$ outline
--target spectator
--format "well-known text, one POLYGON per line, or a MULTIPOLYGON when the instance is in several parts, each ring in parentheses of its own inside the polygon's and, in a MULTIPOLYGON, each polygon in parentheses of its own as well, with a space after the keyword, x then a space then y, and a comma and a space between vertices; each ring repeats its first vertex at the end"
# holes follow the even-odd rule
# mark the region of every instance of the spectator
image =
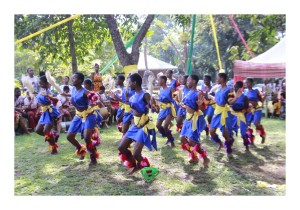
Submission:
POLYGON ((39 80, 39 78, 35 76, 34 75, 34 70, 30 67, 28 68, 27 69, 27 74, 28 72, 27 78, 29 78, 29 79, 32 83, 34 87, 34 93, 35 93, 37 94, 39 90, 39 84, 38 86, 39 80))

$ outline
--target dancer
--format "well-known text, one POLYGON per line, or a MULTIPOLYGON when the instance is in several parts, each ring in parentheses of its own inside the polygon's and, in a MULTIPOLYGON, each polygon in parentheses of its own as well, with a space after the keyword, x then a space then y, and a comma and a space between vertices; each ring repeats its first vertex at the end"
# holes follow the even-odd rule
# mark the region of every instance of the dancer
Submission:
POLYGON ((147 157, 143 157, 141 153, 144 146, 146 146, 151 152, 153 146, 157 151, 156 139, 155 126, 148 116, 149 109, 148 105, 150 102, 150 94, 143 91, 141 87, 142 83, 142 78, 139 74, 135 73, 129 77, 129 86, 131 90, 135 90, 135 94, 129 99, 130 106, 132 110, 134 117, 134 123, 124 135, 118 148, 120 152, 119 156, 121 160, 128 168, 132 168, 129 174, 133 174, 144 167, 149 167, 150 165, 149 161, 147 157), (133 155, 129 148, 132 142, 135 142, 133 152, 133 155), (150 140, 150 135, 152 135, 152 140, 150 140))
POLYGON ((133 90, 129 87, 125 87, 124 84, 125 77, 123 75, 119 75, 118 77, 117 84, 121 89, 122 87, 122 95, 121 99, 116 95, 114 93, 110 92, 110 96, 114 99, 119 101, 119 108, 117 112, 117 117, 118 121, 117 122, 119 131, 121 131, 123 135, 128 131, 130 125, 133 118, 133 115, 132 115, 130 106, 128 102, 129 102, 129 98, 135 93, 135 90, 133 90))
POLYGON ((200 158, 203 157, 203 166, 208 166, 210 161, 208 157, 205 149, 203 149, 200 143, 200 136, 201 132, 206 128, 206 124, 202 110, 203 108, 204 97, 203 99, 202 91, 197 91, 197 84, 200 78, 196 75, 190 75, 187 80, 187 85, 190 90, 183 99, 183 103, 185 107, 187 113, 186 119, 184 122, 182 130, 180 135, 181 145, 182 149, 189 152, 189 156, 190 158, 189 163, 198 163, 199 159, 197 156, 197 152, 200 158))
MULTIPOLYGON (((251 78, 247 78, 246 81, 246 85, 247 89, 245 90, 245 94, 248 98, 251 111, 247 113, 247 122, 249 127, 252 125, 251 124, 251 122, 253 122, 256 128, 257 133, 260 135, 262 140, 261 141, 262 144, 265 143, 266 133, 262 124, 261 125, 262 108, 261 103, 263 102, 263 98, 261 92, 260 94, 259 90, 252 89, 253 87, 253 79, 251 78)), ((248 132, 252 134, 253 132, 254 131, 250 128, 248 128, 248 132)))
POLYGON ((216 129, 219 128, 221 129, 223 137, 225 138, 225 142, 224 144, 226 147, 227 156, 230 158, 232 157, 232 147, 231 149, 234 139, 233 141, 232 134, 232 117, 229 106, 228 105, 229 101, 231 101, 233 97, 233 93, 231 92, 231 88, 227 87, 226 85, 227 75, 224 73, 219 73, 217 79, 217 83, 221 85, 216 91, 215 94, 216 107, 214 113, 211 123, 210 128, 210 132, 211 138, 214 142, 219 144, 219 147, 217 149, 218 152, 223 146, 223 144, 219 137, 216 133, 216 129))
POLYGON ((204 75, 204 85, 202 85, 200 90, 202 90, 204 94, 204 103, 206 104, 206 108, 204 110, 204 115, 206 118, 207 122, 205 130, 207 137, 209 134, 209 129, 213 115, 214 115, 215 104, 215 100, 209 94, 212 88, 211 83, 211 76, 209 75, 204 75))
MULTIPOLYGON (((181 85, 179 90, 178 91, 178 95, 180 95, 179 100, 180 100, 180 104, 182 105, 183 101, 184 98, 189 91, 190 89, 187 85, 187 81, 188 75, 185 75, 181 77, 181 85)), ((184 120, 186 116, 186 111, 184 107, 180 106, 177 112, 176 120, 177 124, 176 132, 177 131, 181 131, 183 124, 183 120, 184 120)))
POLYGON ((99 158, 99 154, 97 150, 96 145, 91 139, 96 124, 100 125, 102 119, 101 115, 96 112, 99 101, 99 96, 96 94, 87 90, 88 89, 81 87, 84 80, 84 75, 79 72, 75 72, 72 78, 72 84, 73 86, 71 100, 72 103, 76 109, 76 114, 73 119, 68 130, 67 138, 70 143, 76 147, 76 153, 82 161, 86 154, 86 148, 90 155, 90 164, 92 165, 97 163, 97 158, 99 158), (86 145, 82 145, 75 139, 76 133, 81 133, 82 138, 84 138, 86 145), (90 99, 93 104, 92 106, 89 102, 90 99))
POLYGON ((166 72, 166 76, 168 80, 169 78, 170 82, 167 86, 171 88, 172 88, 172 92, 175 92, 176 91, 178 86, 180 86, 180 83, 177 79, 173 78, 173 71, 171 70, 167 70, 166 72))
POLYGON ((58 102, 58 99, 54 97, 53 96, 50 91, 50 86, 51 86, 47 79, 45 75, 39 78, 39 85, 41 89, 37 97, 38 102, 40 105, 37 111, 38 114, 39 110, 43 111, 41 116, 38 123, 35 129, 35 132, 40 135, 45 137, 45 141, 47 141, 49 145, 48 147, 51 152, 51 154, 56 154, 58 146, 57 141, 58 141, 59 135, 55 130, 51 131, 52 127, 57 128, 57 121, 59 117, 60 114, 56 107, 56 103, 58 102))
POLYGON ((237 134, 239 128, 240 130, 241 136, 243 140, 243 143, 246 149, 246 151, 249 151, 249 143, 250 143, 248 134, 246 133, 247 129, 247 125, 245 115, 249 105, 248 98, 242 93, 243 91, 243 82, 241 81, 237 81, 234 86, 235 93, 238 98, 231 106, 231 110, 233 126, 233 131, 234 129, 237 134))
POLYGON ((160 104, 160 111, 157 119, 157 123, 156 126, 162 137, 167 137, 168 140, 167 140, 166 144, 170 143, 171 147, 175 147, 174 138, 171 133, 171 130, 169 129, 171 122, 176 116, 176 111, 173 103, 172 92, 171 88, 166 85, 167 80, 167 76, 160 76, 158 81, 161 87, 160 90, 159 98, 160 104), (163 121, 164 125, 162 126, 163 121))

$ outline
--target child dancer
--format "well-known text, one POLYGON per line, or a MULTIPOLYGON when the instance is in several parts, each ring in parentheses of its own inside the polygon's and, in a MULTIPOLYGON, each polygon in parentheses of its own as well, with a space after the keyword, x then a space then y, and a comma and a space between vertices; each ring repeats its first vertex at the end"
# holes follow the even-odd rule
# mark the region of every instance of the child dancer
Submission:
POLYGON ((84 80, 84 75, 79 72, 75 72, 72 78, 72 85, 74 86, 71 93, 72 93, 71 100, 72 103, 76 109, 76 114, 73 119, 71 123, 67 134, 67 138, 70 143, 76 147, 76 154, 80 156, 80 159, 84 159, 86 152, 86 148, 90 154, 90 160, 91 160, 90 164, 96 164, 99 154, 97 151, 96 146, 91 139, 93 132, 93 130, 98 122, 98 126, 100 126, 101 119, 101 115, 94 114, 96 108, 90 105, 89 101, 90 99, 94 103, 99 100, 99 96, 90 92, 85 88, 81 87, 84 80), (75 139, 76 133, 81 133, 87 146, 81 144, 75 139))
MULTIPOLYGON (((177 112, 176 123, 177 121, 177 126, 176 130, 179 131, 182 129, 183 123, 184 118, 185 120, 186 115, 186 111, 183 107, 179 107, 178 111, 177 112)), ((182 93, 182 97, 180 103, 181 105, 182 103, 182 102, 187 93, 189 92, 190 88, 187 87, 187 81, 188 75, 186 75, 182 77, 181 83, 180 90, 177 90, 182 93)))
MULTIPOLYGON (((266 133, 262 124, 261 125, 262 108, 261 104, 258 103, 263 101, 262 94, 257 90, 252 89, 253 85, 253 79, 251 78, 247 78, 246 81, 246 85, 247 89, 245 90, 245 94, 248 98, 249 102, 250 105, 251 103, 251 111, 247 113, 247 122, 250 127, 251 123, 252 122, 253 122, 256 128, 257 133, 261 136, 262 140, 261 141, 262 145, 265 141, 266 135, 266 133)), ((247 132, 252 134, 251 128, 249 128, 247 132)))
POLYGON ((206 118, 207 122, 205 130, 206 132, 206 136, 210 135, 209 134, 209 129, 212 118, 214 113, 215 105, 215 100, 211 97, 209 96, 209 92, 210 92, 212 88, 211 83, 211 76, 209 75, 204 75, 204 85, 201 86, 201 90, 203 91, 204 95, 204 102, 207 106, 204 110, 204 116, 208 117, 206 118))
POLYGON ((229 158, 232 157, 232 148, 231 148, 233 143, 232 132, 232 117, 229 106, 228 105, 229 101, 233 99, 233 93, 231 92, 231 88, 227 87, 226 85, 227 75, 224 73, 219 73, 217 79, 217 84, 218 84, 222 85, 216 90, 215 95, 216 106, 210 127, 210 131, 211 139, 215 142, 219 144, 219 146, 217 150, 218 152, 223 146, 223 144, 219 137, 216 133, 216 129, 219 128, 221 129, 223 137, 225 138, 225 143, 227 155, 229 158))
POLYGON ((129 78, 129 87, 133 90, 135 90, 135 94, 129 99, 129 103, 133 113, 134 117, 134 123, 125 134, 118 148, 120 152, 119 156, 121 160, 128 168, 132 168, 129 174, 133 174, 144 167, 149 167, 150 165, 149 161, 147 157, 143 157, 141 153, 144 145, 151 151, 153 146, 157 151, 156 143, 156 139, 155 126, 150 120, 148 116, 149 109, 148 105, 150 102, 150 94, 143 91, 141 87, 142 83, 142 79, 140 75, 134 72, 129 78), (133 154, 129 149, 131 142, 135 142, 133 154), (154 136, 153 137, 152 142, 150 139, 150 135, 154 136))
POLYGON ((189 156, 190 158, 189 163, 198 163, 199 159, 196 154, 198 153, 200 158, 203 157, 203 166, 208 166, 210 161, 205 150, 201 147, 200 140, 200 136, 201 132, 205 129, 206 125, 205 119, 203 114, 201 110, 203 103, 203 99, 202 92, 196 89, 199 79, 197 75, 192 75, 188 77, 187 84, 190 90, 183 99, 183 103, 187 112, 186 116, 186 120, 184 122, 180 137, 182 149, 189 152, 189 156))
POLYGON ((247 96, 245 96, 242 92, 243 86, 243 82, 241 81, 237 81, 234 86, 235 92, 237 96, 239 96, 236 102, 234 102, 231 106, 231 110, 233 126, 233 130, 235 130, 237 134, 239 127, 243 141, 243 143, 246 149, 246 151, 249 151, 249 138, 246 132, 247 128, 246 117, 245 119, 245 114, 247 110, 249 105, 247 96))
POLYGON ((51 154, 56 154, 58 146, 57 142, 59 137, 59 135, 55 130, 51 131, 52 127, 56 128, 57 126, 57 121, 59 117, 60 114, 55 105, 58 101, 58 99, 52 96, 51 92, 50 91, 50 84, 47 79, 45 75, 40 77, 39 81, 39 85, 42 89, 37 96, 38 104, 39 102, 40 106, 37 112, 40 110, 42 111, 42 114, 39 120, 38 124, 35 129, 35 132, 40 135, 45 137, 45 141, 47 141, 49 145, 49 147, 48 147, 51 152, 51 154))
POLYGON ((176 111, 173 103, 172 92, 171 88, 167 87, 166 82, 168 77, 164 76, 160 76, 158 81, 161 87, 160 90, 159 100, 160 102, 160 111, 158 116, 157 121, 156 127, 163 137, 167 137, 168 140, 167 140, 166 144, 171 143, 171 147, 175 147, 174 138, 171 133, 171 131, 169 128, 170 125, 172 120, 176 117, 176 111), (163 121, 164 122, 164 126, 162 126, 163 121))

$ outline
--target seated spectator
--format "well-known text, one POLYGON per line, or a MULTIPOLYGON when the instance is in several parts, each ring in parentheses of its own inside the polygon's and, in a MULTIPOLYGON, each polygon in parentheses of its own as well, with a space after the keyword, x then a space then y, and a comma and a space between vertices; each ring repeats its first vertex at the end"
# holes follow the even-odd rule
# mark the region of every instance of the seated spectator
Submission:
POLYGON ((21 92, 20 88, 15 88, 14 93, 15 94, 14 98, 15 102, 14 119, 14 129, 17 136, 19 133, 23 133, 30 134, 26 126, 26 122, 24 118, 22 117, 22 113, 25 113, 22 106, 23 106, 24 102, 24 98, 25 97, 21 96, 21 92))
POLYGON ((25 114, 22 116, 25 117, 28 119, 28 128, 30 128, 33 132, 35 128, 39 119, 36 117, 37 107, 38 105, 37 100, 35 96, 30 96, 29 92, 27 90, 26 96, 24 100, 24 104, 23 109, 25 110, 25 114))

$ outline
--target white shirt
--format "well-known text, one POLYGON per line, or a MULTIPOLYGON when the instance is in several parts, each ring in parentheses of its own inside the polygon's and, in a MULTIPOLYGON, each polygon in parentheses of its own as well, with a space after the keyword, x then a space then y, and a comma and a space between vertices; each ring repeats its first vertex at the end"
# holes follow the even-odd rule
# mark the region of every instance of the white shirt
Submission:
POLYGON ((62 95, 60 93, 57 97, 57 99, 61 102, 57 104, 58 109, 61 105, 62 107, 62 104, 70 106, 70 100, 67 102, 66 103, 67 98, 70 98, 62 95))
POLYGON ((33 85, 35 90, 38 91, 39 87, 38 85, 39 81, 39 78, 35 76, 32 77, 32 78, 29 76, 26 77, 31 81, 33 85))
POLYGON ((61 85, 60 84, 60 88, 63 93, 63 90, 64 86, 68 86, 70 91, 68 92, 71 92, 73 86, 69 85, 63 85, 65 84, 61 85))
POLYGON ((28 97, 25 97, 24 102, 24 106, 29 106, 31 102, 31 106, 27 108, 32 109, 36 109, 37 107, 37 101, 36 97, 32 97, 31 101, 33 102, 29 101, 28 97))
POLYGON ((26 96, 19 96, 15 102, 14 105, 16 107, 21 108, 23 101, 25 97, 26 96))

